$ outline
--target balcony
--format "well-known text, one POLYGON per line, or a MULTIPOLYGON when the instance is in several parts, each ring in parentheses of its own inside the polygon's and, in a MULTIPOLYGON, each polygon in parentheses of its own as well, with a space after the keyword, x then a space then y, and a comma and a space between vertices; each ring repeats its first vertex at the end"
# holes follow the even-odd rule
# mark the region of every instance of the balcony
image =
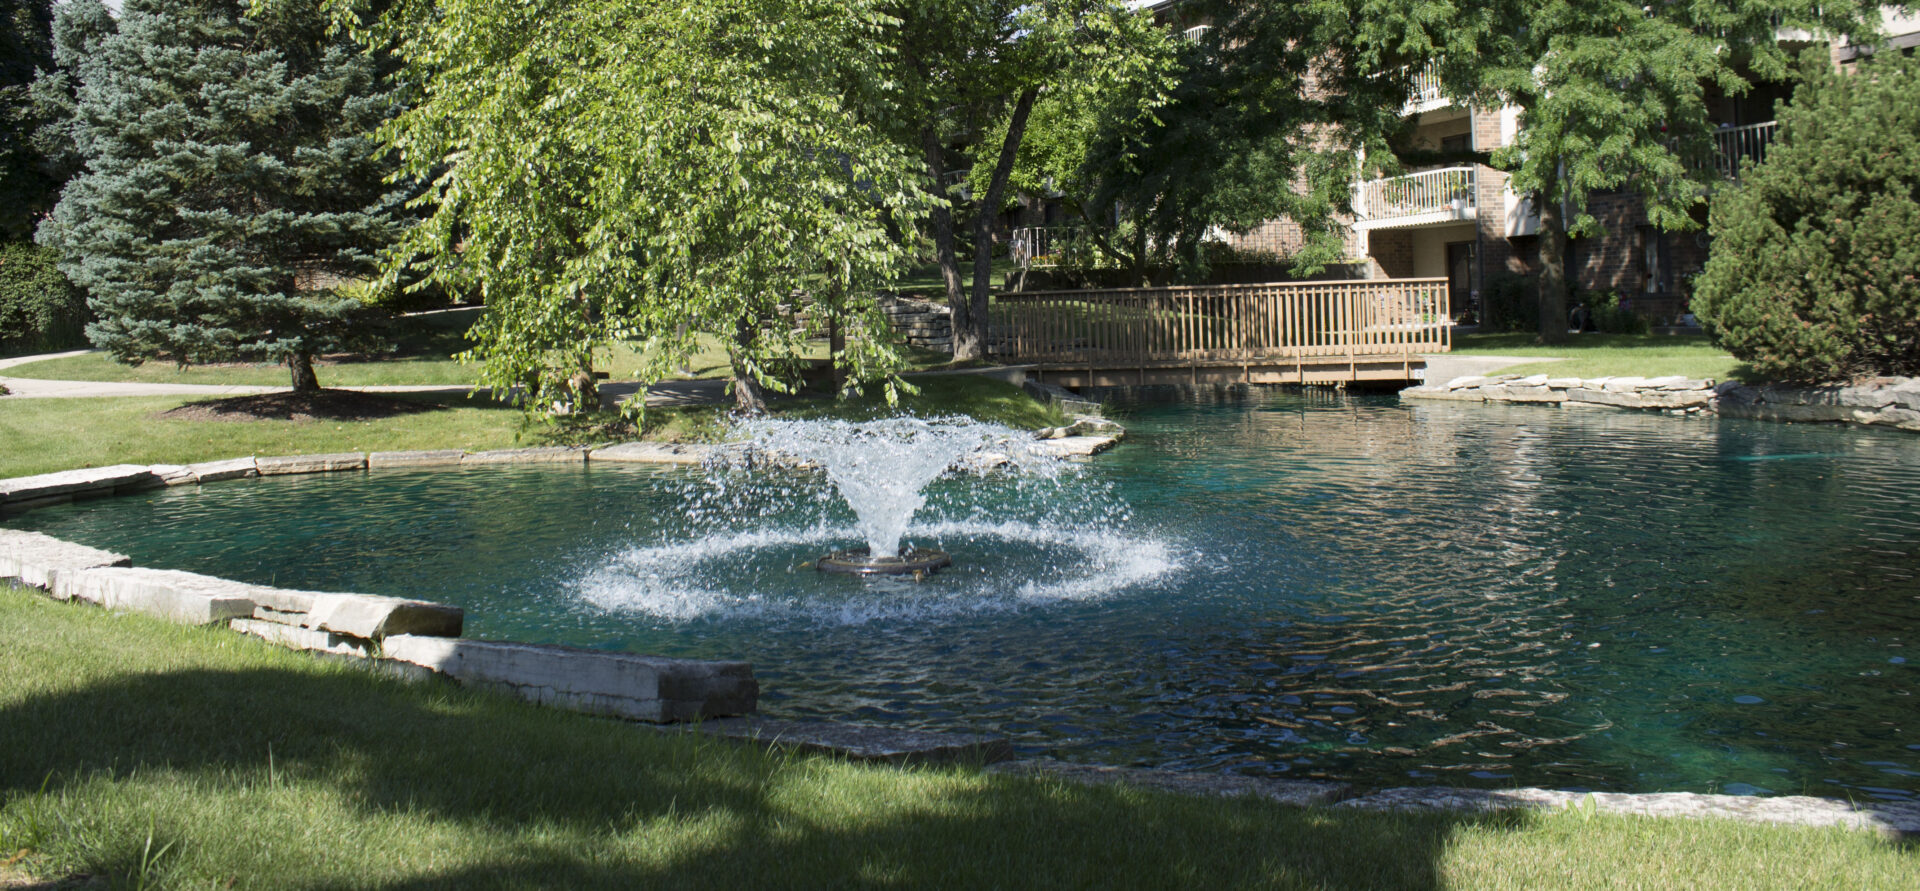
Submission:
POLYGON ((1756 164, 1764 161, 1767 149, 1778 133, 1778 121, 1767 121, 1749 125, 1733 127, 1724 127, 1714 132, 1715 150, 1712 161, 1714 170, 1723 179, 1737 183, 1743 161, 1750 159, 1756 164))
POLYGON ((1402 110, 1403 116, 1421 113, 1447 107, 1451 103, 1442 92, 1440 76, 1430 65, 1415 74, 1409 96, 1402 110))
POLYGON ((1474 220, 1478 214, 1474 166, 1461 166, 1425 171, 1397 177, 1369 181, 1356 186, 1353 204, 1356 217, 1353 229, 1410 228, 1438 224, 1474 220))

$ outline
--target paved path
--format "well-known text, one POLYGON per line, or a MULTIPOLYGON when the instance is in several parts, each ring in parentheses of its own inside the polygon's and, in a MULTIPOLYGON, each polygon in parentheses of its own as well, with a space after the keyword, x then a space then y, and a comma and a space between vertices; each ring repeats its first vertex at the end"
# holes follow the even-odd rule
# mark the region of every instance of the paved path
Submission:
POLYGON ((1559 358, 1502 356, 1484 355, 1458 355, 1444 352, 1443 354, 1426 354, 1426 384, 1442 384, 1457 377, 1475 375, 1488 375, 1500 369, 1517 365, 1544 362, 1563 361, 1559 358))
MULTIPOLYGON (((287 392, 291 387, 51 380, 0 376, 0 381, 11 393, 3 399, 28 398, 85 398, 176 395, 215 397, 287 392)), ((663 381, 648 388, 648 406, 674 406, 723 403, 727 401, 726 382, 713 380, 663 381)), ((382 385, 332 388, 369 392, 411 392, 464 394, 474 389, 463 385, 382 385)), ((612 403, 627 398, 639 389, 639 382, 609 382, 600 387, 603 402, 612 403)), ((0 371, 33 362, 88 354, 92 350, 75 351, 0 359, 0 371)))

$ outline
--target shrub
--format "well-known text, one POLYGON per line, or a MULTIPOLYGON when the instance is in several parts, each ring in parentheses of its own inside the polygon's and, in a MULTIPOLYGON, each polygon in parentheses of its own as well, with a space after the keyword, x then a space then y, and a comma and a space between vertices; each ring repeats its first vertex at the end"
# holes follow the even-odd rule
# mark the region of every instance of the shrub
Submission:
POLYGON ((1692 306, 1698 317, 1712 326, 1720 343, 1765 376, 1787 380, 1831 380, 1866 374, 1920 374, 1920 102, 1920 61, 1888 53, 1863 62, 1852 76, 1815 71, 1780 112, 1780 133, 1765 162, 1744 172, 1741 183, 1716 201, 1709 217, 1714 246, 1692 306))
POLYGON ((41 352, 85 346, 84 328, 90 317, 84 297, 57 268, 57 252, 27 243, 0 243, 0 354, 41 352))
POLYGON ((1501 274, 1490 279, 1484 288, 1481 297, 1481 327, 1484 332, 1534 332, 1538 330, 1538 308, 1537 283, 1535 279, 1509 274, 1501 274))
POLYGON ((1630 308, 1614 290, 1583 293, 1575 302, 1584 304, 1590 309, 1592 328, 1600 333, 1619 334, 1646 334, 1648 329, 1648 321, 1630 308))

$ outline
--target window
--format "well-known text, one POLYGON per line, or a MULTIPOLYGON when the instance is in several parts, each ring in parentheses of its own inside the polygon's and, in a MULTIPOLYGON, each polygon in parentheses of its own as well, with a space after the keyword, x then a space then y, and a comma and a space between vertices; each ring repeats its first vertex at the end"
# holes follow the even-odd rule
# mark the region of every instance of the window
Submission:
POLYGON ((1663 234, 1649 226, 1637 227, 1642 278, 1642 293, 1663 294, 1672 292, 1668 282, 1668 264, 1666 239, 1663 234))

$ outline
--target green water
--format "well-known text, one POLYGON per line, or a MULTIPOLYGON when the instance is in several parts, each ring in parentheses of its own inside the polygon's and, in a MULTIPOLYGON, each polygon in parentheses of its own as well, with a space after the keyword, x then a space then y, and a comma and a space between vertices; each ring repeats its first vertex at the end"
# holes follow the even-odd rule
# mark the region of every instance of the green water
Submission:
POLYGON ((692 471, 624 468, 498 468, 239 481, 38 510, 7 522, 132 554, 138 562, 290 586, 422 597, 466 606, 470 635, 754 661, 767 713, 1008 734, 1021 749, 1073 759, 1374 783, 1798 793, 1912 801, 1919 791, 1920 437, 1874 431, 1544 408, 1401 404, 1396 399, 1271 392, 1236 400, 1140 402, 1124 407, 1130 439, 1051 489, 969 478, 941 480, 910 539, 953 551, 957 567, 922 584, 820 577, 805 562, 850 540, 851 519, 832 501, 803 495, 816 481, 783 476, 779 495, 734 492, 719 501, 692 471))

